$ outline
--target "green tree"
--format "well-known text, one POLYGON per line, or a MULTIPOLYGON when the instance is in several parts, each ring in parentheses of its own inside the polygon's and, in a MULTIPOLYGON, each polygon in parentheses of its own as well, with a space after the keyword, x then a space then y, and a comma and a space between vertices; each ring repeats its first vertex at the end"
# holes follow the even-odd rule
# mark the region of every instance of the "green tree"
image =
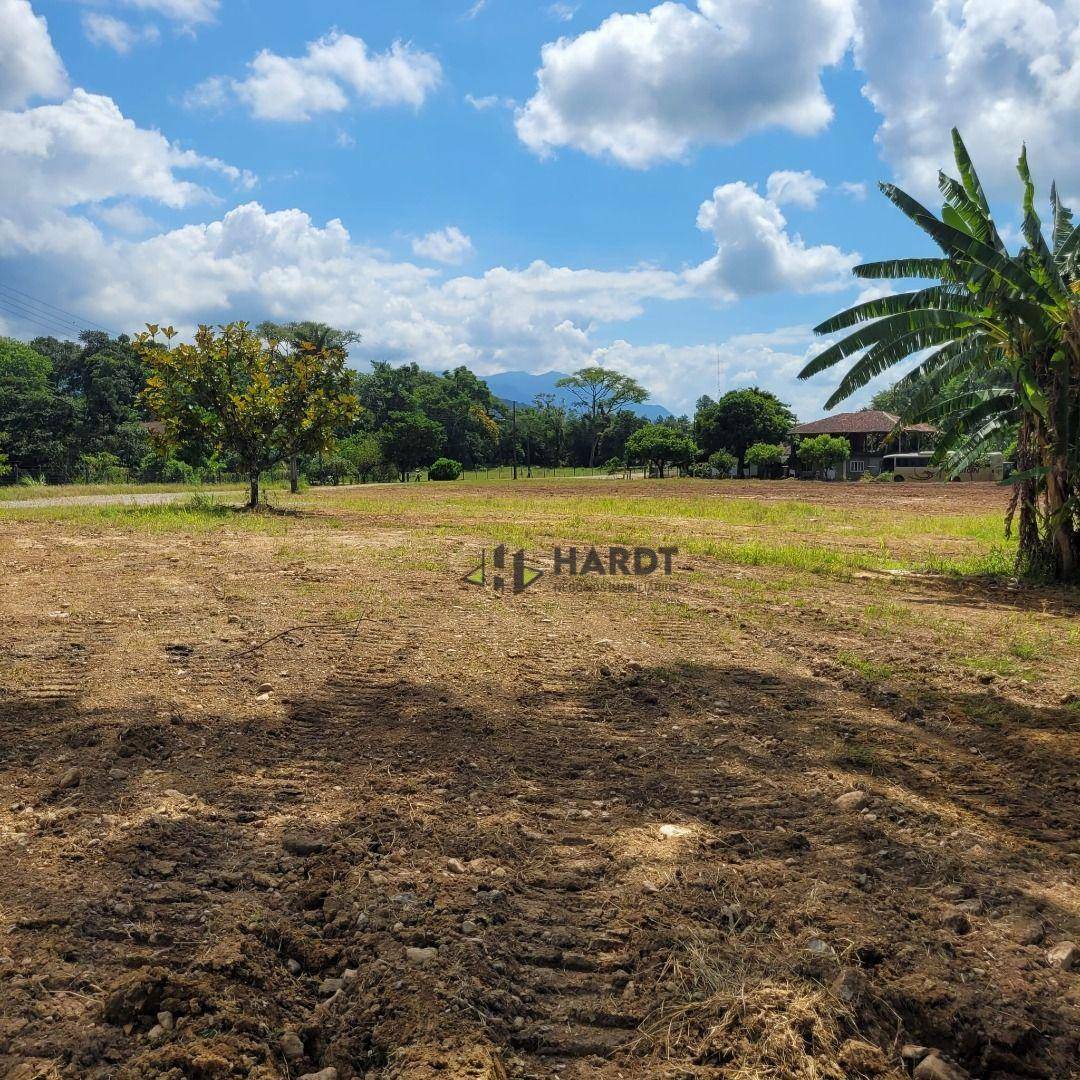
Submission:
POLYGON ((563 462, 567 444, 567 409, 558 402, 553 394, 539 394, 534 400, 534 407, 541 419, 545 445, 550 462, 557 469, 563 462))
POLYGON ((845 438, 824 434, 802 439, 796 449, 796 458, 808 469, 819 474, 824 479, 829 468, 839 465, 848 459, 851 453, 850 442, 845 438))
POLYGON ((760 442, 754 444, 748 448, 745 457, 746 464, 758 467, 758 475, 762 477, 772 477, 777 476, 785 458, 785 450, 784 445, 760 442))
POLYGON ((694 419, 694 431, 697 442, 707 452, 725 448, 736 456, 739 476, 743 475, 747 449, 756 443, 778 443, 788 438, 796 419, 789 407, 770 392, 752 387, 728 392, 715 402, 708 399, 702 399, 694 419))
POLYGON ((281 459, 281 449, 275 440, 284 393, 273 381, 278 358, 247 325, 241 322, 222 326, 219 331, 200 325, 193 344, 170 345, 176 331, 149 323, 147 332, 136 338, 136 345, 151 370, 145 393, 152 414, 164 426, 159 439, 167 447, 195 442, 235 456, 243 473, 249 477, 249 508, 258 507, 260 474, 281 459), (165 346, 156 338, 159 332, 166 338, 165 346))
POLYGON ((290 491, 295 495, 299 485, 299 460, 301 455, 318 453, 332 443, 334 435, 354 419, 360 405, 354 394, 354 373, 346 367, 348 346, 361 340, 359 333, 335 328, 321 322, 303 321, 280 324, 266 321, 260 324, 259 332, 283 358, 279 377, 288 389, 282 412, 282 433, 289 470, 290 491))
POLYGON ((556 386, 567 390, 584 417, 591 439, 588 463, 589 467, 593 466, 600 441, 615 414, 632 404, 640 404, 648 399, 649 393, 632 377, 597 366, 580 369, 572 375, 557 380, 556 386))
POLYGON ((141 394, 147 378, 146 366, 127 335, 112 337, 104 331, 90 330, 80 334, 77 342, 41 337, 31 343, 33 348, 52 361, 52 382, 56 393, 68 401, 71 412, 70 428, 62 435, 64 458, 68 463, 85 456, 110 454, 118 458, 122 468, 137 469, 150 449, 150 439, 145 425, 146 413, 141 394))
POLYGON ((708 457, 708 465, 719 474, 720 478, 725 478, 730 476, 731 472, 737 468, 738 462, 734 455, 726 450, 723 449, 712 452, 708 457))
POLYGON ((857 275, 865 278, 933 279, 938 283, 854 306, 817 327, 822 334, 857 328, 815 358, 800 375, 807 378, 848 358, 857 357, 828 404, 843 400, 885 370, 911 357, 919 360, 900 382, 901 391, 914 390, 902 419, 936 423, 944 429, 936 453, 954 476, 996 443, 1016 433, 1018 472, 1006 527, 1019 509, 1019 560, 1030 569, 1047 568, 1062 581, 1080 578, 1080 228, 1051 185, 1050 244, 1035 208, 1035 191, 1024 149, 1017 165, 1023 188, 1023 245, 1017 255, 1010 254, 991 216, 986 196, 958 131, 952 131, 959 180, 940 172, 938 186, 945 200, 940 218, 892 184, 881 184, 881 191, 940 247, 942 256, 892 260, 854 268, 857 275), (1008 373, 996 385, 952 392, 958 378, 983 379, 991 372, 1008 373))
POLYGON ((628 457, 654 466, 662 479, 666 465, 675 464, 681 465, 689 463, 696 457, 698 450, 692 439, 680 433, 672 427, 661 423, 650 423, 640 428, 629 437, 626 443, 626 450, 628 457))
POLYGON ((66 469, 66 451, 74 418, 74 411, 70 399, 57 393, 52 381, 53 367, 49 359, 24 343, 10 338, 0 338, 0 431, 4 433, 1 447, 12 465, 26 471, 46 473, 66 469))
POLYGON ((136 339, 136 346, 151 372, 144 395, 152 413, 163 425, 162 441, 167 447, 193 442, 233 456, 249 480, 249 508, 258 507, 261 473, 292 454, 296 445, 297 387, 318 389, 305 395, 311 434, 310 446, 329 450, 333 444, 333 428, 355 414, 356 399, 322 374, 336 362, 314 349, 283 352, 240 321, 217 329, 200 325, 192 344, 170 345, 175 333, 170 326, 161 331, 155 324, 136 339), (159 332, 167 339, 164 346, 156 339, 159 332))
POLYGON ((366 483, 371 475, 383 461, 381 444, 377 436, 370 432, 360 432, 341 441, 338 448, 339 455, 347 461, 352 472, 361 483, 366 483))
POLYGON ((401 480, 405 481, 412 470, 430 464, 439 453, 445 443, 445 434, 442 426, 419 412, 396 412, 390 414, 386 425, 379 433, 383 455, 397 467, 401 480))

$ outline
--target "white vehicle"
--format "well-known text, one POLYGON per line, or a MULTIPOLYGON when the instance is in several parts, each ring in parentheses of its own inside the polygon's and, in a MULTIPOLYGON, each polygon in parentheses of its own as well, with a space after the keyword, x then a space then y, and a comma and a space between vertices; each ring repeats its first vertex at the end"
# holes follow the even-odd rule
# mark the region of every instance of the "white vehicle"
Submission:
MULTIPOLYGON (((910 480, 938 480, 946 478, 948 471, 946 467, 932 464, 933 452, 888 454, 882 458, 881 472, 891 473, 894 481, 899 482, 910 480)), ((993 482, 1003 480, 1007 474, 1003 453, 988 453, 970 466, 951 478, 955 482, 961 481, 974 482, 993 482)))

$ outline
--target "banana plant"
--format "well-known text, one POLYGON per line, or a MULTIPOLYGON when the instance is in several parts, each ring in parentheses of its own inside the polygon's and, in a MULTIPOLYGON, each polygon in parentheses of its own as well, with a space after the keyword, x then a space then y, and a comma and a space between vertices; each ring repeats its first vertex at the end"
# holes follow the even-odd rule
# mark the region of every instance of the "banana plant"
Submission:
POLYGON ((935 456, 953 476, 1016 433, 1018 468, 1006 527, 1019 509, 1019 563, 1033 571, 1051 570, 1060 581, 1080 577, 1080 228, 1052 185, 1050 242, 1035 208, 1035 189, 1024 148, 1017 166, 1023 189, 1023 247, 1011 255, 991 214, 986 195, 959 132, 952 134, 958 179, 938 173, 943 206, 939 217, 893 184, 880 184, 883 194, 933 240, 943 254, 934 258, 902 258, 856 266, 854 273, 861 278, 895 280, 929 279, 935 283, 857 304, 820 324, 815 332, 830 335, 850 331, 808 363, 799 376, 806 379, 849 359, 850 366, 826 405, 830 408, 852 395, 881 373, 905 361, 916 361, 899 382, 911 394, 900 425, 928 421, 942 430, 935 456))

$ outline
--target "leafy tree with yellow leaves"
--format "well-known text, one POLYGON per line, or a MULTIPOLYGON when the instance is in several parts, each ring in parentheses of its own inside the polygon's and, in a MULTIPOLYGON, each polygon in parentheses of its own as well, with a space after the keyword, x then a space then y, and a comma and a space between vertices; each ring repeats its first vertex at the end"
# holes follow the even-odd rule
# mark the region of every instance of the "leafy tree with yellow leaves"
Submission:
POLYGON ((151 371, 143 394, 156 420, 162 424, 161 440, 172 445, 195 443, 236 458, 250 485, 249 509, 258 507, 260 474, 295 453, 331 450, 336 433, 353 421, 359 410, 343 351, 338 347, 282 348, 279 342, 267 341, 242 321, 216 328, 200 325, 192 343, 172 346, 173 328, 150 324, 134 343, 151 371))

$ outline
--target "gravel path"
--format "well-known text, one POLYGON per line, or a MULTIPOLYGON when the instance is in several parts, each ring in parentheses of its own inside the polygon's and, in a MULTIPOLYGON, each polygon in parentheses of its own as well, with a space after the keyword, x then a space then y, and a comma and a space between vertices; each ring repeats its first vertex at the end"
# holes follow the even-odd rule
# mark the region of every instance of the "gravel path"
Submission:
MULTIPOLYGON (((45 508, 66 506, 139 505, 154 505, 189 500, 193 495, 189 490, 180 492, 122 493, 72 496, 60 496, 0 501, 0 509, 45 508)), ((235 495, 240 489, 228 489, 214 492, 213 495, 235 495)))

